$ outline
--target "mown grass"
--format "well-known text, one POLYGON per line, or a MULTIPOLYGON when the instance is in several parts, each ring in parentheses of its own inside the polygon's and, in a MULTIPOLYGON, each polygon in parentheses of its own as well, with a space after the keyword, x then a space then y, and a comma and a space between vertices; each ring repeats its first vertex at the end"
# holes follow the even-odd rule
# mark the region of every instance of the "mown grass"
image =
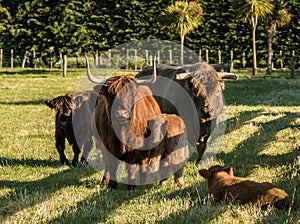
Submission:
MULTIPOLYGON (((102 174, 87 165, 76 167, 61 166, 58 160, 58 155, 54 146, 54 112, 44 105, 42 101, 70 92, 78 90, 78 83, 81 83, 84 70, 70 70, 67 77, 63 79, 61 71, 42 70, 38 72, 16 70, 0 70, 0 177, 0 223, 7 223, 300 223, 300 210, 284 211, 271 207, 264 209, 254 205, 238 205, 212 202, 207 196, 206 182, 198 174, 197 169, 215 164, 233 165, 237 176, 242 176, 257 181, 270 181, 285 189, 294 201, 297 208, 300 206, 300 79, 286 79, 274 74, 274 78, 260 76, 255 79, 243 73, 242 78, 236 81, 227 81, 224 93, 226 104, 226 130, 218 146, 218 152, 208 148, 208 153, 217 155, 212 159, 208 159, 196 166, 193 155, 185 170, 186 187, 179 188, 170 180, 168 185, 164 187, 156 185, 149 189, 138 187, 136 191, 128 191, 124 185, 119 185, 118 189, 113 192, 100 184, 102 174)), ((71 147, 67 146, 66 152, 68 157, 72 157, 71 147)))

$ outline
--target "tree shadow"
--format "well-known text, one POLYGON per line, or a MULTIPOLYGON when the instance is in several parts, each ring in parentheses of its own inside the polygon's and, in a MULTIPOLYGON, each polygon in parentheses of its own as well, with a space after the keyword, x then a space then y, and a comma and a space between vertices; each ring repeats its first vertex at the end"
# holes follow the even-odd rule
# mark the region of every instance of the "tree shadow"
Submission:
POLYGON ((241 112, 236 116, 226 120, 226 127, 225 134, 229 133, 234 130, 236 130, 240 128, 247 122, 259 116, 263 111, 262 109, 258 109, 256 110, 249 110, 241 112))
MULTIPOLYGON (((134 191, 127 191, 126 186, 121 184, 118 190, 109 190, 98 193, 96 193, 91 197, 86 200, 80 201, 73 205, 70 211, 76 211, 74 212, 64 213, 60 216, 54 219, 52 219, 50 223, 90 223, 109 222, 113 222, 112 220, 108 220, 110 215, 114 213, 115 210, 125 203, 135 198, 147 193, 148 190, 143 187, 138 187, 138 189, 134 191), (85 211, 89 211, 88 213, 85 211)), ((166 190, 159 190, 156 194, 151 196, 156 198, 156 203, 162 202, 167 198, 170 200, 174 199, 183 198, 188 198, 188 200, 204 204, 198 200, 207 196, 207 191, 205 190, 201 192, 201 196, 199 198, 199 190, 195 190, 198 188, 204 189, 204 181, 203 183, 187 187, 182 189, 180 188, 170 193, 164 194, 166 190)), ((181 213, 172 214, 165 219, 156 223, 168 223, 170 220, 172 224, 177 218, 176 216, 180 217, 189 212, 188 210, 181 213)), ((211 212, 215 214, 211 218, 213 219, 217 213, 211 212)), ((155 189, 149 189, 149 191, 155 191, 155 189)), ((160 186, 155 186, 154 188, 158 187, 163 188, 160 186)))
POLYGON ((282 78, 278 79, 264 78, 255 78, 251 79, 244 79, 231 81, 226 83, 226 88, 224 92, 225 99, 227 105, 239 105, 256 106, 260 105, 279 106, 292 106, 290 105, 298 106, 300 105, 299 96, 299 80, 294 80, 282 78))
MULTIPOLYGON (((80 167, 61 171, 63 172, 56 173, 42 179, 34 181, 20 181, 0 180, 0 187, 4 188, 8 187, 14 190, 0 197, 0 202, 2 205, 0 211, 0 216, 2 219, 2 221, 12 216, 17 212, 40 203, 48 199, 56 192, 65 187, 72 186, 77 186, 81 185, 81 178, 89 176, 96 172, 91 168, 85 168, 80 167), (8 200, 13 202, 13 204, 7 202, 8 200), (24 195, 26 195, 26 199, 24 202, 24 195), (39 195, 39 197, 35 197, 35 195, 39 195)), ((23 163, 28 163, 28 161, 23 163)))
POLYGON ((0 102, 0 104, 7 105, 40 105, 44 103, 44 99, 38 99, 38 100, 22 101, 6 102, 4 101, 0 102))
POLYGON ((203 181, 188 187, 174 191, 168 194, 167 194, 162 198, 175 199, 181 198, 182 199, 186 199, 188 204, 188 209, 183 209, 179 212, 173 213, 162 219, 156 222, 157 223, 165 224, 166 223, 199 223, 199 220, 201 220, 201 223, 208 223, 216 218, 222 214, 227 210, 227 206, 223 204, 217 203, 216 205, 212 200, 208 198, 207 184, 206 181, 203 181), (215 207, 211 205, 215 204, 215 207))
MULTIPOLYGON (((299 113, 284 113, 286 115, 271 121, 264 123, 257 123, 261 129, 256 132, 244 141, 238 144, 235 149, 228 153, 221 152, 217 154, 217 158, 223 160, 225 164, 231 164, 235 167, 239 167, 244 171, 243 176, 248 176, 252 171, 257 164, 263 167, 278 165, 284 162, 279 159, 286 158, 285 163, 289 163, 293 162, 293 158, 288 155, 271 156, 261 155, 258 154, 271 142, 276 140, 276 134, 280 131, 288 127, 292 127, 292 123, 298 119, 300 115, 299 113), (249 150, 249 146, 252 146, 251 150, 249 150)), ((298 149, 291 154, 299 155, 298 149)))
POLYGON ((40 74, 51 74, 56 70, 42 69, 19 69, 13 70, 11 69, 7 70, 2 69, 1 71, 0 69, 0 75, 36 75, 36 77, 41 78, 47 78, 47 76, 40 74))
POLYGON ((110 214, 113 214, 115 210, 125 203, 141 195, 145 194, 145 189, 137 189, 133 191, 128 190, 126 185, 118 184, 118 190, 111 190, 107 188, 103 189, 103 191, 98 192, 93 195, 87 199, 80 201, 75 204, 69 209, 71 212, 62 213, 62 215, 51 220, 50 223, 99 223, 110 222, 109 218, 110 214))
POLYGON ((16 159, 10 158, 0 157, 0 166, 20 166, 35 167, 39 166, 48 167, 61 167, 61 163, 58 161, 45 160, 29 159, 16 159))

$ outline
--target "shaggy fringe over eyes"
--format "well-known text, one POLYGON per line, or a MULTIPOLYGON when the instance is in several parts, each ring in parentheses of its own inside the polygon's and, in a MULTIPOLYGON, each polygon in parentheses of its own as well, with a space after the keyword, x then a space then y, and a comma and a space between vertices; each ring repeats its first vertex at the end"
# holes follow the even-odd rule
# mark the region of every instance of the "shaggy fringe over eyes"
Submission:
POLYGON ((110 95, 115 97, 121 92, 122 96, 120 96, 123 102, 127 103, 131 100, 135 100, 134 104, 131 110, 130 126, 132 131, 138 136, 142 137, 146 130, 148 124, 148 120, 152 119, 156 115, 161 113, 158 105, 154 98, 153 98, 151 90, 147 87, 143 85, 138 85, 132 76, 126 75, 120 76, 115 76, 108 79, 106 84, 108 88, 108 92, 110 95), (143 114, 142 117, 140 113, 143 111, 147 111, 146 115, 147 117, 143 114))
POLYGON ((75 104, 73 100, 73 96, 71 95, 64 95, 66 96, 61 96, 56 99, 55 103, 55 107, 58 108, 63 107, 63 109, 67 109, 71 110, 75 108, 75 104))
POLYGON ((112 77, 107 80, 108 91, 111 95, 115 96, 123 89, 121 88, 126 88, 125 90, 127 91, 127 88, 131 87, 130 88, 134 90, 137 88, 137 84, 134 80, 134 78, 128 75, 123 75, 125 76, 116 76, 112 77))

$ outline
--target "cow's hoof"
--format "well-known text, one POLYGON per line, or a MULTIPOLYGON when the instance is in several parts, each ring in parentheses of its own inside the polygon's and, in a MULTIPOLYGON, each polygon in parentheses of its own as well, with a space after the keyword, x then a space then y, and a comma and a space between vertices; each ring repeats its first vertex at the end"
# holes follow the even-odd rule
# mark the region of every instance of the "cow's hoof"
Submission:
POLYGON ((147 184, 143 185, 145 189, 149 189, 153 187, 153 184, 147 184))
POLYGON ((180 187, 184 187, 185 185, 183 178, 184 177, 180 177, 178 178, 174 178, 176 184, 180 187))
POLYGON ((87 161, 82 155, 80 162, 83 164, 87 163, 87 161))
POLYGON ((166 186, 168 182, 168 180, 166 179, 161 181, 160 182, 161 187, 162 186, 166 186))
POLYGON ((136 186, 134 185, 127 185, 127 189, 130 190, 136 190, 136 186))
POLYGON ((62 165, 66 165, 69 166, 70 165, 68 160, 60 160, 60 161, 62 165))
POLYGON ((104 176, 103 177, 101 183, 101 184, 108 185, 110 181, 110 179, 104 176))
POLYGON ((74 160, 72 162, 72 166, 76 167, 77 165, 78 167, 78 161, 74 160))
POLYGON ((112 180, 110 180, 108 185, 110 189, 112 189, 113 190, 117 188, 117 182, 112 180))

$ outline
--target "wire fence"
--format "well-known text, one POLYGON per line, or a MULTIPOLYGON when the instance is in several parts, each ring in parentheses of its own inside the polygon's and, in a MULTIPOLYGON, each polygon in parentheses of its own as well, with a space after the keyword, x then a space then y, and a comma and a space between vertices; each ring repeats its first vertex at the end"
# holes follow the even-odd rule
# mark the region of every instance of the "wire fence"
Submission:
MULTIPOLYGON (((167 52, 153 52, 149 50, 140 51, 132 49, 126 49, 122 52, 114 52, 112 49, 105 52, 91 54, 93 65, 97 67, 116 68, 120 68, 138 70, 142 69, 145 65, 151 65, 155 54, 156 58, 158 64, 162 63, 167 64, 180 64, 180 57, 178 52, 170 50, 167 52)), ((51 68, 63 68, 65 60, 67 68, 84 68, 85 66, 84 55, 78 55, 80 54, 66 56, 61 54, 58 56, 54 56, 48 52, 26 52, 22 54, 16 52, 12 49, 0 49, 0 68, 51 68)), ((212 64, 225 70, 230 71, 233 69, 248 68, 252 66, 252 55, 244 51, 242 52, 235 52, 231 51, 227 52, 219 50, 214 51, 200 50, 194 55, 197 55, 196 60, 192 61, 194 63, 205 61, 210 64, 212 64)), ((291 54, 281 51, 273 53, 273 58, 272 69, 296 69, 300 68, 299 60, 294 51, 291 54)), ((258 68, 266 68, 267 64, 265 59, 263 60, 258 60, 258 68)), ((189 59, 184 59, 186 60, 190 62, 189 59)))

